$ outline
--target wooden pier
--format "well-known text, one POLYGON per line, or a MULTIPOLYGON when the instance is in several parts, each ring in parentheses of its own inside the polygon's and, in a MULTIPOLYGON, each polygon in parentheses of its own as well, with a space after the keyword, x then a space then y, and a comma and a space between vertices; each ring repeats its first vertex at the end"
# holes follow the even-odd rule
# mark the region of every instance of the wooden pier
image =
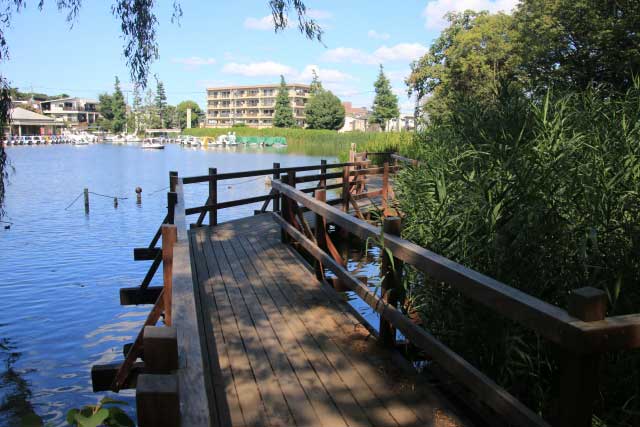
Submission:
POLYGON ((182 178, 171 172, 167 215, 148 247, 134 249, 134 259, 153 261, 139 288, 120 289, 122 304, 154 304, 135 342, 125 346, 123 363, 94 367, 92 374, 94 391, 136 388, 138 424, 144 426, 468 426, 481 419, 491 426, 590 426, 593 403, 598 392, 597 368, 602 353, 640 347, 640 315, 607 318, 604 292, 587 287, 573 291, 567 311, 544 302, 402 239, 399 214, 393 202, 392 176, 404 165, 422 167, 415 161, 387 153, 352 153, 348 163, 283 168, 277 163, 271 169, 220 174, 214 168, 206 175, 182 178), (403 308, 402 265, 408 265, 452 286, 474 301, 529 329, 558 346, 561 363, 559 412, 545 420, 418 325, 403 308), (350 235, 363 239, 383 240, 381 291, 370 288, 351 272, 333 240, 350 235), (272 181, 270 193, 240 200, 218 201, 217 187, 221 181, 270 175, 272 181), (444 381, 437 385, 415 370, 398 350, 397 331, 415 348, 427 354, 431 363, 437 365, 444 381), (346 301, 341 289, 349 289, 381 316, 379 325, 369 325, 346 301), (252 216, 218 224, 218 210, 253 203, 263 203, 252 216), (184 185, 208 182, 208 197, 203 206, 185 207, 184 185), (160 264, 163 268, 163 287, 149 285, 160 264), (450 390, 443 383, 458 391, 452 403, 450 390), (188 215, 199 215, 188 227, 188 215), (165 327, 155 326, 163 314, 165 327))

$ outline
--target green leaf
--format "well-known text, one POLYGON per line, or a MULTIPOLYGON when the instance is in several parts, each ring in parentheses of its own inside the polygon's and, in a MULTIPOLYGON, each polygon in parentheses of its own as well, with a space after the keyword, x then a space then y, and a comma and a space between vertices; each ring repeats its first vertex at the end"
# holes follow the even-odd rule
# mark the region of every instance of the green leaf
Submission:
POLYGON ((104 398, 100 400, 100 405, 112 404, 119 405, 124 405, 128 406, 128 403, 124 401, 120 400, 113 399, 108 397, 104 397, 104 398))
POLYGON ((105 408, 102 408, 89 417, 84 416, 80 414, 76 414, 75 418, 79 425, 79 427, 97 427, 103 423, 109 416, 109 410, 105 408))
POLYGON ((76 421, 76 415, 79 414, 79 410, 77 409, 72 409, 67 412, 66 419, 67 423, 72 426, 77 424, 76 421))

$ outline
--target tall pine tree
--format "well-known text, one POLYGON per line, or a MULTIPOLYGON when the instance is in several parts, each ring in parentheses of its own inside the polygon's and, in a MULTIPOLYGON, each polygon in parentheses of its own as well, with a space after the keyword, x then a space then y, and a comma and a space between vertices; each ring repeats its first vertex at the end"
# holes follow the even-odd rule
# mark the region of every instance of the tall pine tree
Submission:
POLYGON ((156 78, 157 85, 156 90, 155 104, 156 112, 158 116, 161 127, 164 128, 166 121, 166 114, 167 100, 163 82, 162 82, 156 78))
POLYGON ((312 69, 312 80, 310 86, 310 93, 312 96, 318 93, 323 90, 323 87, 321 81, 320 81, 315 69, 312 69))
POLYGON ((112 122, 111 129, 113 133, 120 133, 124 130, 126 122, 126 106, 123 94, 120 87, 120 83, 117 75, 115 78, 114 93, 112 97, 112 104, 113 118, 112 122))
POLYGON ((294 127, 296 123, 293 114, 293 110, 291 106, 284 76, 281 75, 281 81, 279 90, 277 95, 273 123, 275 127, 287 128, 294 127))
POLYGON ((313 78, 310 87, 311 96, 305 106, 305 116, 307 127, 311 129, 323 129, 338 130, 344 125, 345 117, 345 110, 339 98, 335 96, 332 92, 324 89, 315 70, 313 70, 313 78))
POLYGON ((389 119, 395 118, 399 116, 398 97, 392 92, 390 83, 383 71, 383 67, 381 64, 379 75, 374 85, 376 94, 374 100, 370 122, 379 124, 384 131, 386 123, 389 119))

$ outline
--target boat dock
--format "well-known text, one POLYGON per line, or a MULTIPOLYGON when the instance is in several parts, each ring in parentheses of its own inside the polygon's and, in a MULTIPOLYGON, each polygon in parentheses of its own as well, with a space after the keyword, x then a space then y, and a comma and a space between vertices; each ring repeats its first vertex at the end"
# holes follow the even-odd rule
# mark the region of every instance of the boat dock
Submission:
POLYGON ((605 317, 606 299, 601 291, 586 287, 573 292, 569 311, 553 306, 411 243, 401 238, 401 222, 393 194, 393 175, 403 167, 419 167, 415 161, 388 153, 351 153, 349 162, 284 168, 275 163, 271 169, 220 174, 213 168, 203 176, 183 177, 171 172, 167 214, 148 247, 133 250, 136 261, 153 261, 140 287, 121 289, 121 304, 152 304, 148 318, 135 341, 124 348, 124 361, 91 369, 94 391, 135 388, 139 426, 466 426, 474 425, 517 426, 589 426, 598 381, 594 371, 602 352, 640 347, 640 320, 638 316, 605 317), (563 350, 561 411, 549 420, 541 417, 417 324, 413 313, 405 312, 402 271, 408 265, 454 287, 474 301, 534 331, 563 350), (349 271, 347 262, 336 248, 336 240, 351 235, 361 239, 383 239, 380 289, 373 289, 349 271), (270 175, 270 193, 239 200, 218 201, 217 190, 220 181, 270 175), (438 382, 417 371, 400 350, 409 346, 425 353, 429 364, 438 365, 438 382), (380 315, 379 325, 371 325, 349 305, 341 290, 349 290, 380 315), (252 216, 218 224, 218 210, 236 206, 263 203, 252 216), (185 207, 184 186, 196 183, 209 183, 208 198, 202 206, 185 207), (151 286, 151 279, 162 265, 163 286, 151 286), (156 326, 163 315, 165 326, 156 326), (405 339, 398 343, 398 330, 405 339))

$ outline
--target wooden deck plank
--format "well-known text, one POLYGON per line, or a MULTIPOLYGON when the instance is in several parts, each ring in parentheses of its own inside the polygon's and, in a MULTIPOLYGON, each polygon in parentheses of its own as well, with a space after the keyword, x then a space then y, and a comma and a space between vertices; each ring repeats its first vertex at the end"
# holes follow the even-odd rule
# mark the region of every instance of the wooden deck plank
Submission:
MULTIPOLYGON (((356 337, 365 339, 369 336, 368 331, 362 331, 358 334, 352 332, 345 336, 338 327, 340 321, 335 322, 336 311, 344 312, 344 308, 338 309, 327 304, 323 294, 318 292, 315 286, 310 290, 301 294, 301 290, 291 283, 309 283, 312 273, 299 267, 293 269, 290 260, 288 266, 280 262, 285 248, 281 246, 272 247, 267 249, 263 245, 264 254, 274 262, 276 279, 282 288, 283 295, 291 300, 308 329, 316 338, 330 358, 331 363, 338 367, 346 361, 348 368, 339 370, 343 379, 351 388, 353 394, 359 402, 374 425, 419 425, 418 418, 404 407, 396 405, 392 405, 393 412, 389 410, 387 401, 380 398, 370 384, 371 379, 359 373, 365 368, 360 366, 364 363, 353 355, 353 350, 340 344, 342 340, 353 341, 356 337)), ((261 246, 261 241, 254 244, 261 246)), ((379 394, 385 390, 377 390, 379 394)), ((376 372, 375 377, 381 375, 376 372)))
POLYGON ((267 364, 272 368, 269 372, 263 372, 266 378, 256 375, 258 381, 265 382, 273 388, 277 386, 277 390, 272 389, 270 393, 280 393, 276 396, 262 396, 267 407, 274 405, 279 410, 287 409, 287 424, 292 426, 294 418, 297 425, 304 425, 319 424, 319 420, 292 370, 284 350, 275 336, 268 319, 255 298, 252 294, 251 285, 243 270, 241 265, 251 261, 245 258, 239 260, 230 246, 229 240, 211 242, 216 252, 221 251, 225 254, 226 264, 220 268, 228 269, 229 273, 234 276, 237 286, 233 291, 232 302, 245 320, 249 318, 259 331, 254 328, 251 332, 255 344, 260 343, 261 348, 251 349, 247 348, 248 353, 258 353, 254 357, 256 363, 267 364), (281 404, 285 408, 280 408, 281 404), (269 402, 272 398, 273 402, 269 402))
POLYGON ((245 347, 239 326, 226 290, 226 286, 221 270, 207 236, 203 236, 203 252, 210 272, 215 272, 210 288, 215 301, 215 307, 219 317, 224 339, 227 344, 229 362, 245 424, 249 426, 264 425, 269 425, 267 414, 245 347))
POLYGON ((203 242, 203 230, 197 230, 194 232, 190 232, 191 240, 199 285, 200 301, 200 309, 202 313, 203 327, 207 338, 206 343, 207 351, 212 369, 211 376, 214 394, 214 403, 217 409, 219 426, 242 425, 244 421, 231 371, 227 346, 222 330, 215 301, 211 289, 212 274, 209 270, 204 257, 203 242))
POLYGON ((280 229, 270 215, 258 215, 212 227, 205 227, 192 231, 192 246, 201 300, 200 305, 207 338, 207 353, 210 360, 215 361, 220 373, 211 372, 217 412, 224 422, 223 406, 227 405, 227 425, 419 426, 428 425, 456 426, 470 424, 458 417, 439 393, 414 375, 403 373, 392 365, 390 352, 378 346, 375 338, 361 323, 338 293, 318 281, 306 263, 290 246, 280 243, 280 229))

